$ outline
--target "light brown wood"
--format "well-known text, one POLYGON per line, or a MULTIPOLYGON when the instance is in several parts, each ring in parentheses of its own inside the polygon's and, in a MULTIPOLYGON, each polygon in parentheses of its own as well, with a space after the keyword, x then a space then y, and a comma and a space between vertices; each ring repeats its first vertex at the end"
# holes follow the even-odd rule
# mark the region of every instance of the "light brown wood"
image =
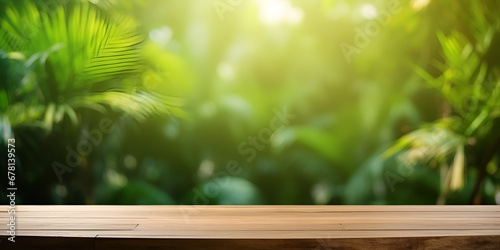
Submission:
MULTIPOLYGON (((401 244, 407 240, 408 244, 416 244, 417 248, 424 246, 428 248, 434 244, 451 247, 458 242, 468 245, 474 245, 474 241, 483 248, 500 245, 500 206, 16 206, 16 242, 9 247, 28 245, 35 241, 48 243, 53 249, 57 249, 57 245, 50 241, 71 242, 70 238, 82 243, 78 249, 107 249, 120 248, 120 241, 134 242, 155 247, 183 244, 190 245, 196 242, 222 249, 223 244, 241 247, 240 243, 255 245, 258 240, 269 240, 269 246, 283 247, 292 246, 294 241, 300 246, 317 247, 326 241, 351 247, 355 239, 376 248, 378 244, 401 244), (91 241, 79 240, 85 237, 91 241)), ((0 219, 6 223, 0 223, 0 235, 4 236, 0 244, 11 244, 6 241, 8 217, 7 206, 0 206, 0 219)))

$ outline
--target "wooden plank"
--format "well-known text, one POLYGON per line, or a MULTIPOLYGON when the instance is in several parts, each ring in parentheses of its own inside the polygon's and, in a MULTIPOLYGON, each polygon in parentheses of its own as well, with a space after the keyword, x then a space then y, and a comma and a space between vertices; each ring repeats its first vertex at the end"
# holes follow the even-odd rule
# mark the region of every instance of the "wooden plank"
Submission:
MULTIPOLYGON (((356 218, 331 219, 327 218, 315 219, 311 219, 296 218, 292 220, 275 220, 271 218, 266 218, 244 219, 238 220, 237 218, 229 219, 222 218, 219 220, 199 218, 191 221, 185 221, 181 219, 109 219, 105 218, 93 219, 90 223, 88 218, 74 218, 70 221, 59 218, 26 218, 21 217, 17 220, 16 225, 17 230, 39 230, 43 231, 60 229, 75 230, 133 230, 141 231, 148 230, 175 230, 179 231, 202 230, 227 230, 228 225, 233 230, 260 230, 264 228, 267 230, 283 230, 283 227, 290 231, 295 230, 325 230, 329 231, 350 230, 394 230, 399 229, 403 230, 432 228, 436 230, 463 229, 474 229, 478 230, 493 229, 498 229, 500 226, 500 218, 455 218, 437 218, 432 220, 432 222, 414 218, 375 218, 364 220, 360 220, 356 218)), ((8 225, 0 225, 0 229, 6 230, 8 225)))
POLYGON ((214 230, 216 231, 202 230, 180 231, 175 230, 167 231, 168 230, 132 231, 81 231, 59 230, 42 231, 32 230, 18 230, 15 235, 24 236, 69 237, 126 238, 151 238, 180 239, 309 239, 350 238, 390 238, 413 237, 453 236, 496 236, 500 235, 500 230, 369 230, 347 231, 316 231, 312 230, 296 231, 277 230, 269 231, 264 230, 260 231, 256 230, 214 230))
MULTIPOLYGON (((185 209, 197 209, 209 212, 217 212, 215 213, 237 210, 243 212, 294 212, 315 213, 324 211, 331 212, 351 212, 362 211, 360 212, 407 211, 433 212, 442 211, 471 212, 477 211, 481 212, 490 211, 496 212, 500 211, 500 206, 490 205, 479 206, 461 205, 454 206, 448 205, 377 205, 370 206, 360 205, 343 205, 339 206, 323 205, 312 206, 296 205, 271 206, 265 205, 246 206, 238 205, 197 206, 193 205, 130 205, 126 206, 104 205, 96 205, 92 206, 86 205, 71 205, 71 211, 91 212, 96 211, 100 212, 109 211, 116 212, 129 211, 166 211, 173 212, 185 209)), ((16 207, 16 211, 32 211, 36 212, 45 211, 68 211, 68 206, 54 205, 25 205, 16 207)), ((8 207, 3 204, 0 208, 0 212, 6 212, 8 207)))
MULTIPOLYGON (((271 213, 235 211, 224 213, 209 213, 202 210, 192 211, 184 213, 154 212, 155 211, 133 212, 118 212, 106 211, 101 213, 97 212, 74 212, 70 211, 64 212, 45 211, 37 212, 16 212, 17 217, 23 217, 27 218, 34 217, 81 217, 82 213, 87 218, 135 218, 139 219, 156 218, 172 218, 188 220, 199 218, 215 218, 221 216, 225 218, 236 218, 240 219, 247 218, 253 218, 257 216, 269 216, 276 219, 305 218, 351 218, 353 217, 362 219, 377 218, 500 218, 500 212, 423 212, 419 211, 413 212, 406 211, 402 212, 340 212, 316 213, 310 212, 306 213, 292 212, 271 213)), ((9 216, 6 212, 0 217, 5 219, 9 216)))
MULTIPOLYGON (((105 221, 100 222, 94 221, 88 222, 78 222, 78 223, 67 221, 60 221, 56 222, 38 222, 16 223, 16 230, 39 230, 43 231, 52 230, 59 230, 63 229, 68 230, 100 230, 105 231, 112 230, 116 231, 123 230, 132 230, 138 226, 138 224, 131 224, 115 223, 111 224, 105 221)), ((6 224, 0 224, 0 230, 5 232, 10 227, 6 224)))
POLYGON ((334 239, 261 239, 257 240, 247 239, 136 239, 92 238, 63 238, 41 237, 17 237, 16 243, 10 243, 3 238, 0 242, 0 249, 24 250, 25 249, 40 249, 63 250, 67 249, 78 250, 88 250, 93 249, 98 250, 121 249, 141 250, 144 249, 212 249, 216 250, 239 249, 237 250, 256 249, 272 250, 277 249, 458 249, 489 249, 496 250, 500 244, 500 237, 492 236, 483 236, 479 237, 471 236, 452 236, 448 237, 419 237, 397 238, 362 238, 344 239, 340 238, 334 239))
POLYGON ((418 238, 414 237, 408 238, 366 238, 344 239, 329 239, 325 240, 317 239, 261 239, 257 240, 239 239, 235 240, 227 239, 174 239, 170 240, 160 239, 120 239, 122 240, 97 238, 96 240, 96 250, 121 249, 130 249, 134 250, 151 249, 212 249, 219 250, 236 249, 240 250, 253 249, 273 250, 278 249, 352 249, 356 250, 375 249, 486 249, 497 250, 500 243, 500 238, 495 236, 471 237, 424 237, 418 238))
MULTIPOLYGON (((34 241, 45 242, 60 241, 63 246, 70 239, 89 239, 82 244, 82 249, 111 249, 124 248, 122 243, 128 242, 139 249, 149 248, 168 249, 187 248, 199 246, 209 246, 214 249, 227 249, 252 245, 259 246, 264 241, 263 249, 275 249, 267 246, 304 248, 321 246, 320 242, 332 242, 333 246, 338 246, 356 249, 360 246, 374 248, 396 248, 400 246, 431 249, 435 246, 456 248, 458 241, 465 245, 489 247, 498 246, 500 235, 500 206, 17 206, 16 211, 16 238, 30 244, 34 241), (91 248, 87 248, 89 242, 93 244, 91 248), (360 245, 353 244, 356 242, 365 242, 360 245)), ((7 232, 7 223, 0 223, 0 234, 5 245, 7 232)), ((0 219, 8 222, 7 206, 0 206, 0 219)), ((59 249, 55 243, 45 243, 54 245, 45 249, 59 249)), ((25 245, 27 250, 33 245, 25 245)))

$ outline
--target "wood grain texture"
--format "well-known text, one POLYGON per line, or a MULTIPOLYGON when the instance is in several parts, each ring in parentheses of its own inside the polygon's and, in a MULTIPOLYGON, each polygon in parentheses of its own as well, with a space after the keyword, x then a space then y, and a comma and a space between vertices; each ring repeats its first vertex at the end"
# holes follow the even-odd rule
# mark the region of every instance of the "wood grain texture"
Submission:
POLYGON ((451 248, 458 249, 500 249, 500 206, 16 206, 16 243, 7 242, 7 227, 8 219, 7 206, 0 206, 0 219, 6 223, 0 223, 1 249, 38 249, 40 245, 44 249, 65 249, 69 246, 74 249, 191 249, 195 248, 210 249, 329 249, 339 247, 349 249, 386 248, 435 249, 451 248))

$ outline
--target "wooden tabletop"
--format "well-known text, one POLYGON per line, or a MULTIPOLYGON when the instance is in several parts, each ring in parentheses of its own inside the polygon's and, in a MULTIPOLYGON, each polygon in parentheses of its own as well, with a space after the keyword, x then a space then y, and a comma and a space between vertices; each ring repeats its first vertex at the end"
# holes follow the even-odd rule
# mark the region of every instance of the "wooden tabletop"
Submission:
POLYGON ((452 247, 500 249, 500 206, 16 206, 16 243, 7 242, 9 215, 7 206, 0 206, 0 216, 4 223, 0 223, 1 246, 7 245, 13 249, 28 249, 45 243, 53 249, 63 249, 69 245, 80 247, 75 249, 114 249, 126 247, 126 249, 175 249, 184 248, 231 249, 227 247, 270 249, 282 248, 327 249, 340 246, 357 249, 368 247, 382 248, 393 247, 433 248, 452 247))

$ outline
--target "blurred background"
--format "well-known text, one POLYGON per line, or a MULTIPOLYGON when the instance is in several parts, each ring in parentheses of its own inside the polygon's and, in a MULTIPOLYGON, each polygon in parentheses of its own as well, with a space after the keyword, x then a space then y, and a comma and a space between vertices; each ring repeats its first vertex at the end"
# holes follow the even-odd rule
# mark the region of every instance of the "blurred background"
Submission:
POLYGON ((500 174, 498 170, 500 151, 500 2, 493 0, 473 1, 439 0, 192 0, 188 1, 90 0, 0 0, 0 158, 2 165, 0 201, 7 205, 7 139, 15 139, 17 204, 183 204, 206 205, 229 204, 500 204, 500 174))

